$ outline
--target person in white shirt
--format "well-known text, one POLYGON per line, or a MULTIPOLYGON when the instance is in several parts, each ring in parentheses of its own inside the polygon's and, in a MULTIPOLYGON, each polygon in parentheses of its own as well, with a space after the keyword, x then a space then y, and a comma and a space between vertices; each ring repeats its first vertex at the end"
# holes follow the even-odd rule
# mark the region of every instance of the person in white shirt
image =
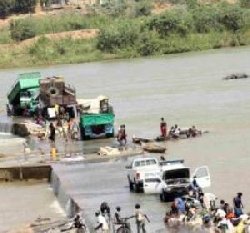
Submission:
POLYGON ((100 211, 98 211, 95 213, 95 217, 96 215, 98 225, 95 227, 95 231, 102 230, 99 232, 105 233, 109 233, 109 229, 108 224, 105 218, 105 217, 100 214, 100 211))
POLYGON ((224 217, 225 218, 223 218, 218 222, 217 227, 218 228, 224 232, 227 233, 233 233, 234 231, 234 227, 230 220, 229 220, 224 217))

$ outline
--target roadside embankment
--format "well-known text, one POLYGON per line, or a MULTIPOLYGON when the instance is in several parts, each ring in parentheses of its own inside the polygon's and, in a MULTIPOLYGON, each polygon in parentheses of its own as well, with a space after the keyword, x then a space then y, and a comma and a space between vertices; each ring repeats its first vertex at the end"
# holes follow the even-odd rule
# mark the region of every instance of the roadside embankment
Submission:
POLYGON ((0 167, 0 181, 9 181, 20 180, 39 179, 45 179, 49 180, 51 169, 50 165, 42 164, 33 164, 35 165, 30 164, 28 165, 20 165, 5 167, 0 167))

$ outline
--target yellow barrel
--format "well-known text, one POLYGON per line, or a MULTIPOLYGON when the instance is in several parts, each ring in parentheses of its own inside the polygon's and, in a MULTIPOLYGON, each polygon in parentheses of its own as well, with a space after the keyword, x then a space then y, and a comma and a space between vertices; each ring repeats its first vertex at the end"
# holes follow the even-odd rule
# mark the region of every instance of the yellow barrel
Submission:
POLYGON ((57 152, 55 147, 52 147, 50 152, 51 158, 52 160, 56 160, 57 158, 57 152))

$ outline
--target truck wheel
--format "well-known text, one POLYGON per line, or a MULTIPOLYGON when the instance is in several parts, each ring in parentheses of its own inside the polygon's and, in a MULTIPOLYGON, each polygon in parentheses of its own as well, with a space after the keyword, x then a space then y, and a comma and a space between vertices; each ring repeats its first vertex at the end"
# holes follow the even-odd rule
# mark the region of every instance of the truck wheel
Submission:
POLYGON ((104 136, 106 136, 106 138, 113 138, 114 137, 114 133, 108 133, 104 136))
POLYGON ((81 131, 80 129, 81 135, 81 139, 84 140, 89 140, 90 138, 90 137, 85 135, 85 129, 81 127, 81 131))
POLYGON ((134 190, 134 185, 131 181, 129 184, 130 188, 130 191, 133 192, 134 190))

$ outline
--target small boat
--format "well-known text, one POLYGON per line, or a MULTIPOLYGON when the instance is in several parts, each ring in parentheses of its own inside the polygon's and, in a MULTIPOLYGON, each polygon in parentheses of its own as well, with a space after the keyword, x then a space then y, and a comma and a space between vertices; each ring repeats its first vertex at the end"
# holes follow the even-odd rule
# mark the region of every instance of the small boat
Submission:
POLYGON ((166 147, 158 145, 158 144, 150 142, 151 143, 143 143, 142 146, 143 150, 150 153, 165 153, 166 149, 166 147))

